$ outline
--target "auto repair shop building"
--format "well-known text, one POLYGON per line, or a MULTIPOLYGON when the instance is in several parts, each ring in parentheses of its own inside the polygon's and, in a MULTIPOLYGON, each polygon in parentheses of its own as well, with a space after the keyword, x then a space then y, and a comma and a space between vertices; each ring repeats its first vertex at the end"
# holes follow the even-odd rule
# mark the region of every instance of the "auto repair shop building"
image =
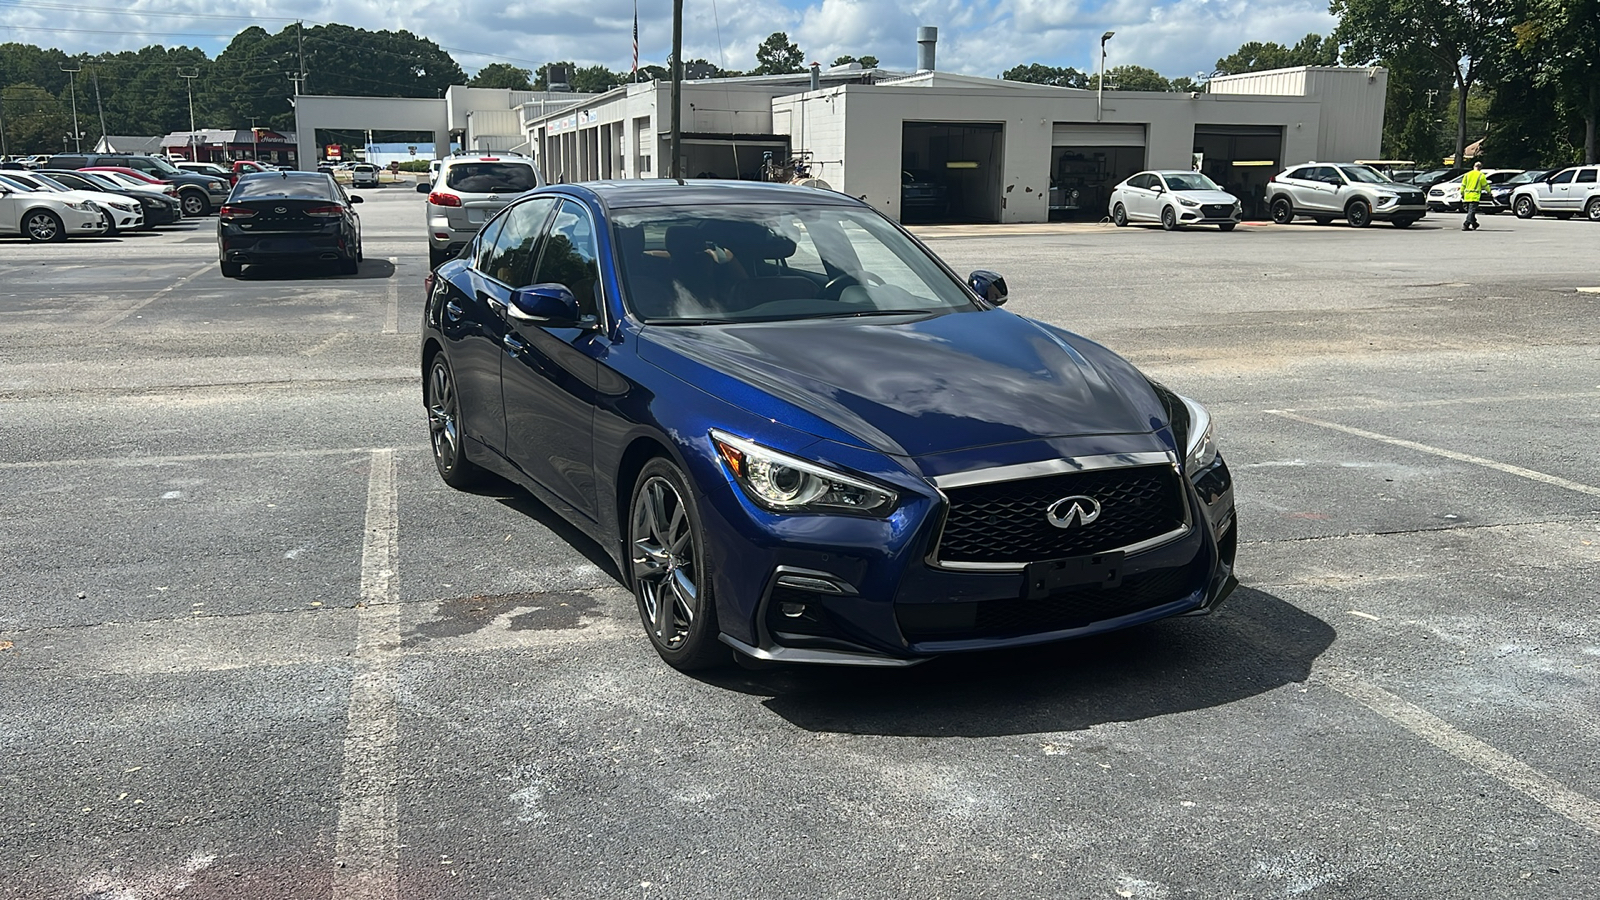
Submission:
MULTIPOLYGON (((769 152, 777 163, 796 156, 809 162, 809 174, 832 189, 855 196, 899 220, 902 180, 934 179, 948 191, 948 220, 977 223, 1029 223, 1064 217, 1101 219, 1112 186, 1145 168, 1199 169, 1244 201, 1247 218, 1266 216, 1260 199, 1268 179, 1289 164, 1310 160, 1345 161, 1379 156, 1388 72, 1380 67, 1304 67, 1213 78, 1204 92, 1096 92, 932 71, 904 74, 849 66, 809 74, 684 81, 682 108, 682 171, 686 177, 762 179, 769 152)), ((669 170, 670 87, 665 81, 626 85, 556 113, 522 107, 521 120, 528 146, 551 181, 663 177, 669 170)))

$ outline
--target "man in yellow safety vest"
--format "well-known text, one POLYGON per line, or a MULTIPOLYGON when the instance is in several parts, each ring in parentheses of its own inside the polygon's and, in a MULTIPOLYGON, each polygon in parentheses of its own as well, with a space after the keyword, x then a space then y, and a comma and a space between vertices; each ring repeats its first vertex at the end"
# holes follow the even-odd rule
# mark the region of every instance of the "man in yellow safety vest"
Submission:
POLYGON ((1462 230, 1475 230, 1480 227, 1477 218, 1477 209, 1483 194, 1489 192, 1489 182, 1487 176, 1483 174, 1481 161, 1475 163, 1473 168, 1463 176, 1461 195, 1466 215, 1462 230))

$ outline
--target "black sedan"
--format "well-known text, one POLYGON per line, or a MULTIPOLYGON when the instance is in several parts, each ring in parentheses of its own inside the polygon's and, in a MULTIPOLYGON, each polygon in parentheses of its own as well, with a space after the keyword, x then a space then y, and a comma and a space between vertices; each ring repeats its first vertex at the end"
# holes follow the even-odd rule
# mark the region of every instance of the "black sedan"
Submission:
POLYGON ((145 190, 130 187, 113 179, 97 173, 73 170, 42 169, 37 172, 71 189, 122 195, 139 202, 143 208, 146 227, 177 224, 183 217, 181 202, 155 189, 145 190))
POLYGON ((363 198, 348 196, 330 175, 318 173, 280 171, 245 175, 238 180, 219 215, 218 244, 221 273, 226 277, 239 277, 244 265, 283 261, 336 261, 341 274, 356 274, 362 257, 360 221, 352 206, 363 198))

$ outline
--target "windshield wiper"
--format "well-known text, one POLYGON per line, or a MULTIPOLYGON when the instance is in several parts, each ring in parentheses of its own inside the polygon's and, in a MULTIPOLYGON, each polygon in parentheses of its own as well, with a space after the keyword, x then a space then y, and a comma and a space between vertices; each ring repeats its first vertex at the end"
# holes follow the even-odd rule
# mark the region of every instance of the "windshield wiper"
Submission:
POLYGON ((650 325, 706 325, 729 324, 735 323, 742 320, 726 318, 696 317, 653 317, 645 321, 650 325))
POLYGON ((801 317, 805 318, 846 318, 876 316, 900 316, 904 315, 931 314, 940 311, 935 309, 902 309, 900 310, 874 310, 831 313, 826 313, 801 317))

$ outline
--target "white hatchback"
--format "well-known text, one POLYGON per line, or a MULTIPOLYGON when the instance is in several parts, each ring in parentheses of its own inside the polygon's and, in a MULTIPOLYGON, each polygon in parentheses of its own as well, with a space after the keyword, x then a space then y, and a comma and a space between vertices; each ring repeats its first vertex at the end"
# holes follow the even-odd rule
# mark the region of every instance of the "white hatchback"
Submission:
POLYGON ((1135 222, 1159 223, 1168 231, 1190 224, 1217 225, 1221 231, 1232 231, 1242 218, 1242 208, 1238 198, 1222 189, 1202 173, 1182 170, 1153 170, 1136 174, 1116 186, 1110 195, 1109 208, 1112 221, 1119 227, 1135 222))

